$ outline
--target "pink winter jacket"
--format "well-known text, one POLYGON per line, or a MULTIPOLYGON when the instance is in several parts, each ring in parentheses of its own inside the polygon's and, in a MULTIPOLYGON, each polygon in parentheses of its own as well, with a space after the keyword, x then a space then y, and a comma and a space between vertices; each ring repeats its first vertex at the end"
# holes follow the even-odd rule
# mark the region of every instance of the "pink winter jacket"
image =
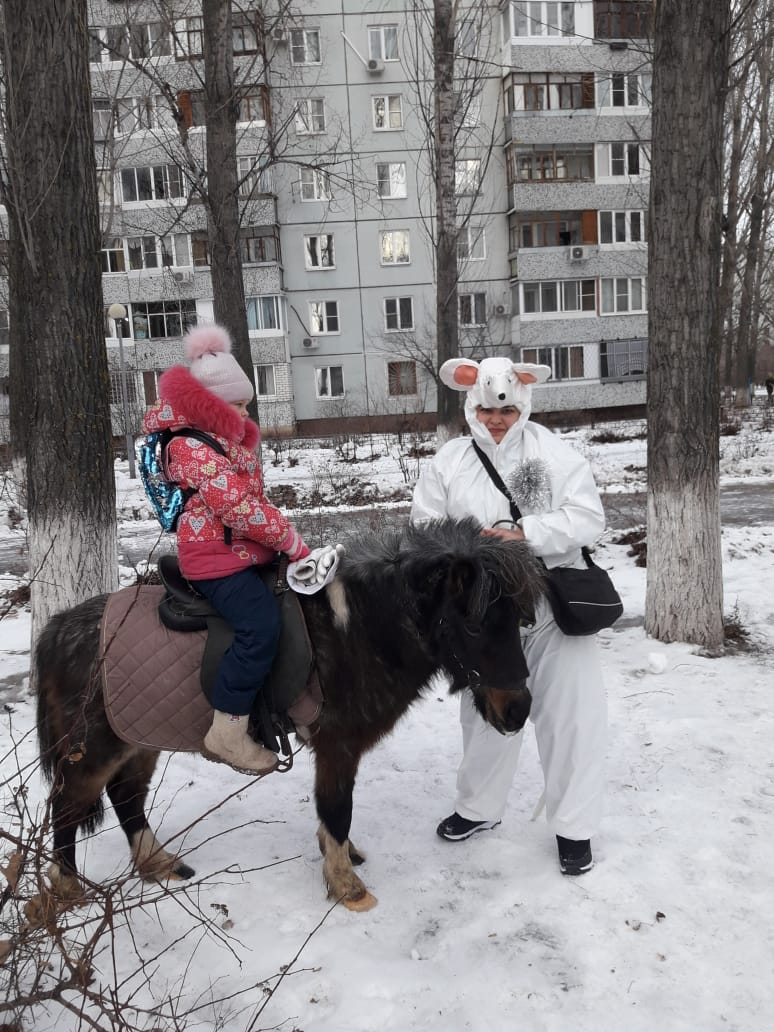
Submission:
POLYGON ((219 578, 238 571, 251 564, 264 565, 271 561, 277 552, 286 552, 291 561, 306 557, 309 550, 298 533, 282 512, 269 503, 265 495, 261 465, 254 451, 261 437, 258 426, 199 384, 186 367, 176 366, 164 373, 159 380, 159 400, 147 411, 144 421, 146 432, 194 427, 214 436, 228 453, 223 457, 201 441, 183 436, 174 438, 166 450, 169 475, 184 488, 193 488, 196 492, 188 501, 178 523, 177 535, 179 564, 184 577, 194 580, 219 578), (227 545, 224 539, 226 525, 232 529, 232 543, 227 545))

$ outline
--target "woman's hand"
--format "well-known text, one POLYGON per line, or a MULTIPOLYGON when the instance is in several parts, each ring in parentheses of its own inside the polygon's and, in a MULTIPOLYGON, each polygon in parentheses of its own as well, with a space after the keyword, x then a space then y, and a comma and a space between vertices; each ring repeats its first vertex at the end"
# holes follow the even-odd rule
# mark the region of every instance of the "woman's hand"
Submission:
POLYGON ((496 537, 506 541, 524 541, 525 537, 521 527, 514 526, 509 528, 501 527, 486 528, 481 531, 482 536, 496 537))

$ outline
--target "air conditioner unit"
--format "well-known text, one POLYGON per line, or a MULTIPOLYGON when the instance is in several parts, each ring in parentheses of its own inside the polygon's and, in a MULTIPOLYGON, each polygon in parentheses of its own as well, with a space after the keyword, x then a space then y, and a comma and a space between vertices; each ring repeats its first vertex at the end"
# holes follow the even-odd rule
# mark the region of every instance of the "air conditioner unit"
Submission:
POLYGON ((319 343, 316 338, 305 337, 302 342, 304 349, 310 349, 317 348, 319 343))
POLYGON ((277 44, 282 44, 287 42, 287 36, 285 28, 278 26, 271 31, 271 39, 277 44))
POLYGON ((369 73, 373 75, 378 75, 384 72, 384 62, 378 59, 372 59, 374 58, 368 60, 366 66, 369 73))
POLYGON ((583 261, 588 257, 586 249, 582 246, 572 246, 569 250, 569 259, 572 261, 583 261))
POLYGON ((194 273, 192 268, 181 268, 173 270, 172 275, 176 283, 183 284, 191 284, 194 280, 194 273))
POLYGON ((499 304, 495 306, 494 311, 495 315, 500 316, 505 316, 510 314, 508 306, 504 304, 499 304))

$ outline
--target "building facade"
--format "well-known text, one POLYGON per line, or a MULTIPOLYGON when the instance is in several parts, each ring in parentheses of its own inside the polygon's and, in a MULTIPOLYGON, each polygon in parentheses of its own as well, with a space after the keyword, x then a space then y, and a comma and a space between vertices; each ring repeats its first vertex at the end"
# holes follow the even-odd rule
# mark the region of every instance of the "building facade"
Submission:
MULTIPOLYGON (((248 3, 234 4, 233 50, 237 85, 240 246, 259 414, 267 432, 326 432, 347 419, 385 428, 426 424, 434 409, 435 319, 432 14, 396 0, 311 0, 301 9, 262 11, 248 3)), ((651 3, 595 0, 567 3, 539 1, 468 5, 459 13, 455 61, 455 196, 457 207, 460 340, 462 352, 476 358, 496 353, 552 365, 553 380, 535 391, 535 412, 628 411, 644 402, 647 335, 646 299, 651 3)), ((202 21, 199 0, 93 1, 89 4, 93 108, 103 232, 103 303, 124 305, 126 320, 106 320, 116 430, 122 433, 126 398, 132 431, 155 392, 158 374, 183 358, 182 337, 189 326, 214 318, 205 208, 196 185, 206 182, 202 21)), ((7 344, 0 343, 0 374, 7 375, 7 344)), ((7 327, 7 311, 0 310, 0 336, 7 327)))

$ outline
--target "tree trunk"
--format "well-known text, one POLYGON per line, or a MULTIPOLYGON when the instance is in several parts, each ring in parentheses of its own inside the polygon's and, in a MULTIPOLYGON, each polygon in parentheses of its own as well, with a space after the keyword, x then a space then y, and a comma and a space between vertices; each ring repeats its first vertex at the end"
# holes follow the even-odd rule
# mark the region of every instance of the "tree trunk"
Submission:
POLYGON ((730 0, 698 0, 690 6, 675 0, 663 0, 656 6, 649 248, 648 478, 648 550, 646 631, 661 641, 683 640, 718 651, 723 645, 722 578, 719 503, 719 361, 721 335, 719 293, 724 102, 728 64, 730 0))
MULTIPOLYGON (((240 245, 240 217, 236 150, 239 101, 235 88, 232 31, 231 0, 202 0, 204 42, 207 178, 207 198, 208 230, 215 319, 229 331, 234 344, 234 354, 251 382, 255 381, 248 330, 240 245)), ((254 396, 249 409, 252 418, 257 421, 257 402, 254 396)))
MULTIPOLYGON (((450 0, 434 0, 433 52, 434 56, 434 130, 434 163, 436 182, 436 303, 437 358, 439 367, 447 359, 459 356, 457 238, 458 234, 455 186, 454 61, 455 27, 454 6, 450 0)), ((459 393, 449 389, 438 381, 437 430, 439 445, 458 434, 460 429, 460 410, 459 393)))
POLYGON ((115 491, 109 403, 110 388, 103 322, 97 189, 89 78, 86 0, 51 0, 47 3, 3 0, 9 235, 10 392, 12 452, 26 464, 34 639, 46 619, 54 611, 117 586, 115 491))

